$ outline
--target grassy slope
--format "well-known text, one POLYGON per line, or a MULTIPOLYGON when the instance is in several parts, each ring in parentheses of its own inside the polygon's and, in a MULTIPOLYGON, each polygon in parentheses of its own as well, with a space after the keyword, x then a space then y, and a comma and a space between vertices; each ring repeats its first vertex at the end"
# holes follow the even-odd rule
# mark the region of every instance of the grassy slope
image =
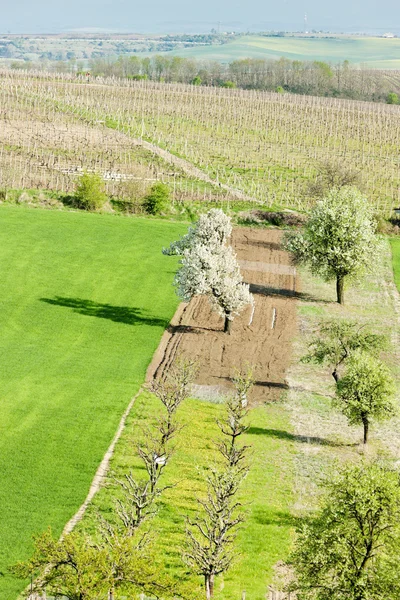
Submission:
POLYGON ((400 48, 400 39, 390 39, 363 37, 340 36, 331 38, 275 37, 264 37, 253 35, 241 37, 221 46, 206 46, 190 49, 175 50, 171 54, 188 57, 211 60, 219 60, 225 62, 242 58, 262 58, 271 59, 285 57, 294 60, 321 60, 331 62, 337 62, 348 60, 353 63, 362 63, 374 68, 400 68, 399 52, 400 48))
MULTIPOLYGON (((349 426, 345 417, 332 407, 332 399, 334 395, 334 382, 328 367, 300 363, 300 357, 304 356, 313 331, 319 321, 327 319, 350 318, 362 323, 368 323, 373 331, 385 333, 391 338, 392 346, 384 357, 400 386, 399 351, 400 323, 396 307, 398 296, 393 281, 392 261, 388 241, 384 240, 381 250, 375 258, 373 271, 367 275, 359 286, 349 286, 345 292, 345 306, 336 304, 334 282, 327 283, 311 275, 302 268, 301 279, 305 299, 299 303, 300 334, 296 338, 294 344, 294 360, 288 376, 290 387, 288 395, 288 405, 292 413, 292 421, 296 437, 296 507, 300 512, 314 507, 317 499, 319 478, 324 477, 335 462, 341 464, 346 460, 357 460, 364 455, 361 426, 349 426)), ((372 424, 367 451, 368 457, 382 454, 400 460, 400 441, 399 436, 400 416, 388 421, 372 424)), ((400 284, 400 245, 397 239, 394 244, 397 248, 397 260, 394 264, 397 280, 400 284)), ((398 387, 397 397, 400 405, 400 387, 398 387)))
POLYGON ((393 259, 394 275, 395 282, 400 292, 400 240, 398 237, 392 239, 391 242, 392 255, 393 259))
MULTIPOLYGON (((293 502, 293 444, 288 414, 281 404, 253 408, 250 413, 250 428, 244 443, 251 445, 251 470, 243 485, 242 496, 248 516, 238 538, 235 564, 226 576, 217 579, 216 587, 218 599, 240 598, 244 589, 253 600, 264 600, 268 585, 273 580, 273 565, 286 556, 290 545, 291 525, 290 509, 293 502)), ((165 483, 176 483, 175 487, 164 494, 158 515, 152 523, 152 528, 157 535, 160 563, 184 588, 191 598, 201 591, 202 581, 200 577, 188 577, 180 556, 184 545, 185 515, 195 514, 196 506, 195 497, 204 495, 204 484, 201 477, 202 469, 215 462, 217 455, 214 444, 219 435, 215 420, 223 414, 223 406, 196 400, 188 400, 180 410, 180 421, 186 425, 177 439, 176 450, 166 472, 165 483)), ((140 438, 142 425, 148 426, 150 418, 159 413, 158 401, 149 394, 143 394, 136 402, 125 431, 112 462, 112 470, 119 478, 131 468, 140 476, 140 467, 135 456, 135 442, 140 438)), ((94 505, 105 513, 111 509, 113 491, 108 488, 103 488, 96 498, 94 505)), ((90 530, 93 526, 93 516, 89 514, 81 527, 90 530)))
MULTIPOLYGON (((8 206, 0 208, 0 429, 0 571, 30 553, 30 535, 51 525, 58 534, 86 496, 90 482, 101 459, 113 436, 122 413, 143 380, 146 367, 177 304, 171 284, 175 259, 167 261, 161 255, 160 248, 181 233, 182 225, 101 215, 35 210, 8 206)), ((0 578, 0 597, 8 600, 14 597, 22 584, 8 577, 0 578)))

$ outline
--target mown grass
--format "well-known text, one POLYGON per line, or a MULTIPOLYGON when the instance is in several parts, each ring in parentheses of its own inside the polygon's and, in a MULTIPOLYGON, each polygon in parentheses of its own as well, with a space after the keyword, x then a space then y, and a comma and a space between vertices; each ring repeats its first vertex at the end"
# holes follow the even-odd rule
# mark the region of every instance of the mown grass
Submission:
POLYGON ((179 303, 171 285, 176 262, 162 258, 161 248, 179 235, 185 227, 177 224, 78 212, 50 211, 3 205, 0 209, 0 485, 0 570, 6 574, 0 578, 0 598, 11 600, 23 586, 23 582, 14 579, 6 572, 9 565, 31 553, 31 535, 51 526, 57 536, 85 498, 94 474, 115 432, 122 413, 143 381, 146 368, 165 328, 179 303))
MULTIPOLYGON (((216 584, 216 598, 224 599, 240 598, 244 589, 253 600, 263 600, 274 575, 273 567, 278 560, 287 556, 290 544, 292 523, 291 508, 293 501, 293 437, 287 411, 281 403, 255 407, 250 411, 249 420, 250 428, 242 441, 251 446, 249 461, 250 471, 243 485, 241 499, 245 505, 246 521, 239 533, 235 551, 236 559, 233 567, 226 575, 218 578, 216 584)), ((215 444, 220 434, 216 422, 216 418, 223 418, 224 405, 191 399, 180 408, 179 419, 184 427, 177 438, 175 451, 165 473, 164 484, 176 484, 164 493, 157 516, 151 523, 151 529, 156 538, 156 556, 161 568, 172 576, 181 590, 192 598, 201 593, 202 579, 197 576, 190 575, 182 560, 182 554, 185 544, 185 516, 193 516, 198 508, 196 498, 205 495, 204 471, 219 460, 215 444)), ((149 393, 144 393, 136 402, 112 461, 111 472, 119 479, 132 468, 136 477, 141 476, 141 468, 135 453, 136 444, 149 424, 161 410, 159 401, 149 393)), ((110 516, 116 491, 112 486, 103 488, 95 499, 93 507, 80 527, 91 531, 94 526, 94 513, 97 509, 110 516)))
POLYGON ((391 238, 391 246, 393 263, 394 275, 394 280, 400 292, 400 238, 391 238))

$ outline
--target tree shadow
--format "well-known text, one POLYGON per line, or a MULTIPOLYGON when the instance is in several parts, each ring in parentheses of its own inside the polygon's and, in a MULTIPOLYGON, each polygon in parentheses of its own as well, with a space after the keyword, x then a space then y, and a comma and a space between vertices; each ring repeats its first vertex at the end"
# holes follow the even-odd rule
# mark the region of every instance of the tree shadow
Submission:
POLYGON ((278 288, 266 286, 255 284, 250 283, 250 292, 253 294, 263 295, 267 296, 284 297, 316 303, 323 304, 331 304, 336 302, 333 300, 325 300, 307 293, 295 291, 295 290, 287 288, 278 288))
POLYGON ((278 510, 274 510, 270 508, 258 506, 252 509, 251 517, 257 524, 262 525, 267 525, 288 526, 292 527, 296 526, 299 520, 298 518, 286 511, 278 510))
POLYGON ((355 444, 348 444, 340 442, 337 442, 319 437, 295 435, 286 431, 255 427, 250 427, 247 431, 248 434, 253 435, 264 435, 278 439, 300 443, 305 443, 333 447, 340 447, 351 446, 355 444))
POLYGON ((219 330, 219 329, 203 327, 199 326, 183 325, 170 325, 168 328, 168 332, 172 334, 181 333, 190 333, 199 334, 203 331, 209 331, 216 332, 223 331, 223 329, 219 330))
POLYGON ((40 298, 40 301, 45 302, 52 305, 65 307, 73 310, 73 312, 87 316, 107 319, 119 323, 130 325, 144 324, 166 328, 168 324, 167 320, 145 315, 140 308, 121 306, 117 306, 109 304, 95 302, 90 300, 78 298, 72 298, 56 296, 55 298, 40 298))
POLYGON ((289 389, 289 385, 287 383, 283 382, 262 381, 255 381, 254 385, 257 386, 261 387, 274 388, 285 389, 285 390, 289 389))
POLYGON ((282 251, 283 249, 282 245, 280 243, 264 241, 247 239, 247 245, 249 245, 268 249, 278 251, 282 251))

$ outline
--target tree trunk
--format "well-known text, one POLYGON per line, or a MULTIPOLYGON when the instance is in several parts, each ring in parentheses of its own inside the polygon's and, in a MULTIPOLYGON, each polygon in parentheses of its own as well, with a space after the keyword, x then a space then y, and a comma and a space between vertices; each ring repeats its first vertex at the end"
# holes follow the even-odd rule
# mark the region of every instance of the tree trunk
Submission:
POLYGON ((337 276, 336 283, 337 298, 337 302, 340 304, 344 304, 344 277, 342 276, 337 276))
POLYGON ((211 585, 210 576, 211 575, 207 574, 205 576, 205 586, 206 596, 206 600, 210 600, 212 595, 211 590, 211 585))
POLYGON ((362 419, 364 430, 364 436, 363 441, 364 445, 367 444, 368 440, 369 425, 369 421, 367 416, 363 414, 362 419))
POLYGON ((226 313, 225 315, 224 332, 230 334, 232 329, 232 321, 233 320, 229 319, 230 313, 226 313))
POLYGON ((210 597, 212 598, 214 594, 214 574, 211 574, 210 577, 210 597))

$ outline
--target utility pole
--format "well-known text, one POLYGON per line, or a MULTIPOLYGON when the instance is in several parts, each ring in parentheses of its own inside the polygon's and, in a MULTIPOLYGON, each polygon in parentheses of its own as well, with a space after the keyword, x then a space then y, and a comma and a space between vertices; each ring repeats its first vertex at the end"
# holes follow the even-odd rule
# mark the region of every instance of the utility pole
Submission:
POLYGON ((307 13, 305 13, 304 20, 304 33, 308 33, 308 17, 307 13))

